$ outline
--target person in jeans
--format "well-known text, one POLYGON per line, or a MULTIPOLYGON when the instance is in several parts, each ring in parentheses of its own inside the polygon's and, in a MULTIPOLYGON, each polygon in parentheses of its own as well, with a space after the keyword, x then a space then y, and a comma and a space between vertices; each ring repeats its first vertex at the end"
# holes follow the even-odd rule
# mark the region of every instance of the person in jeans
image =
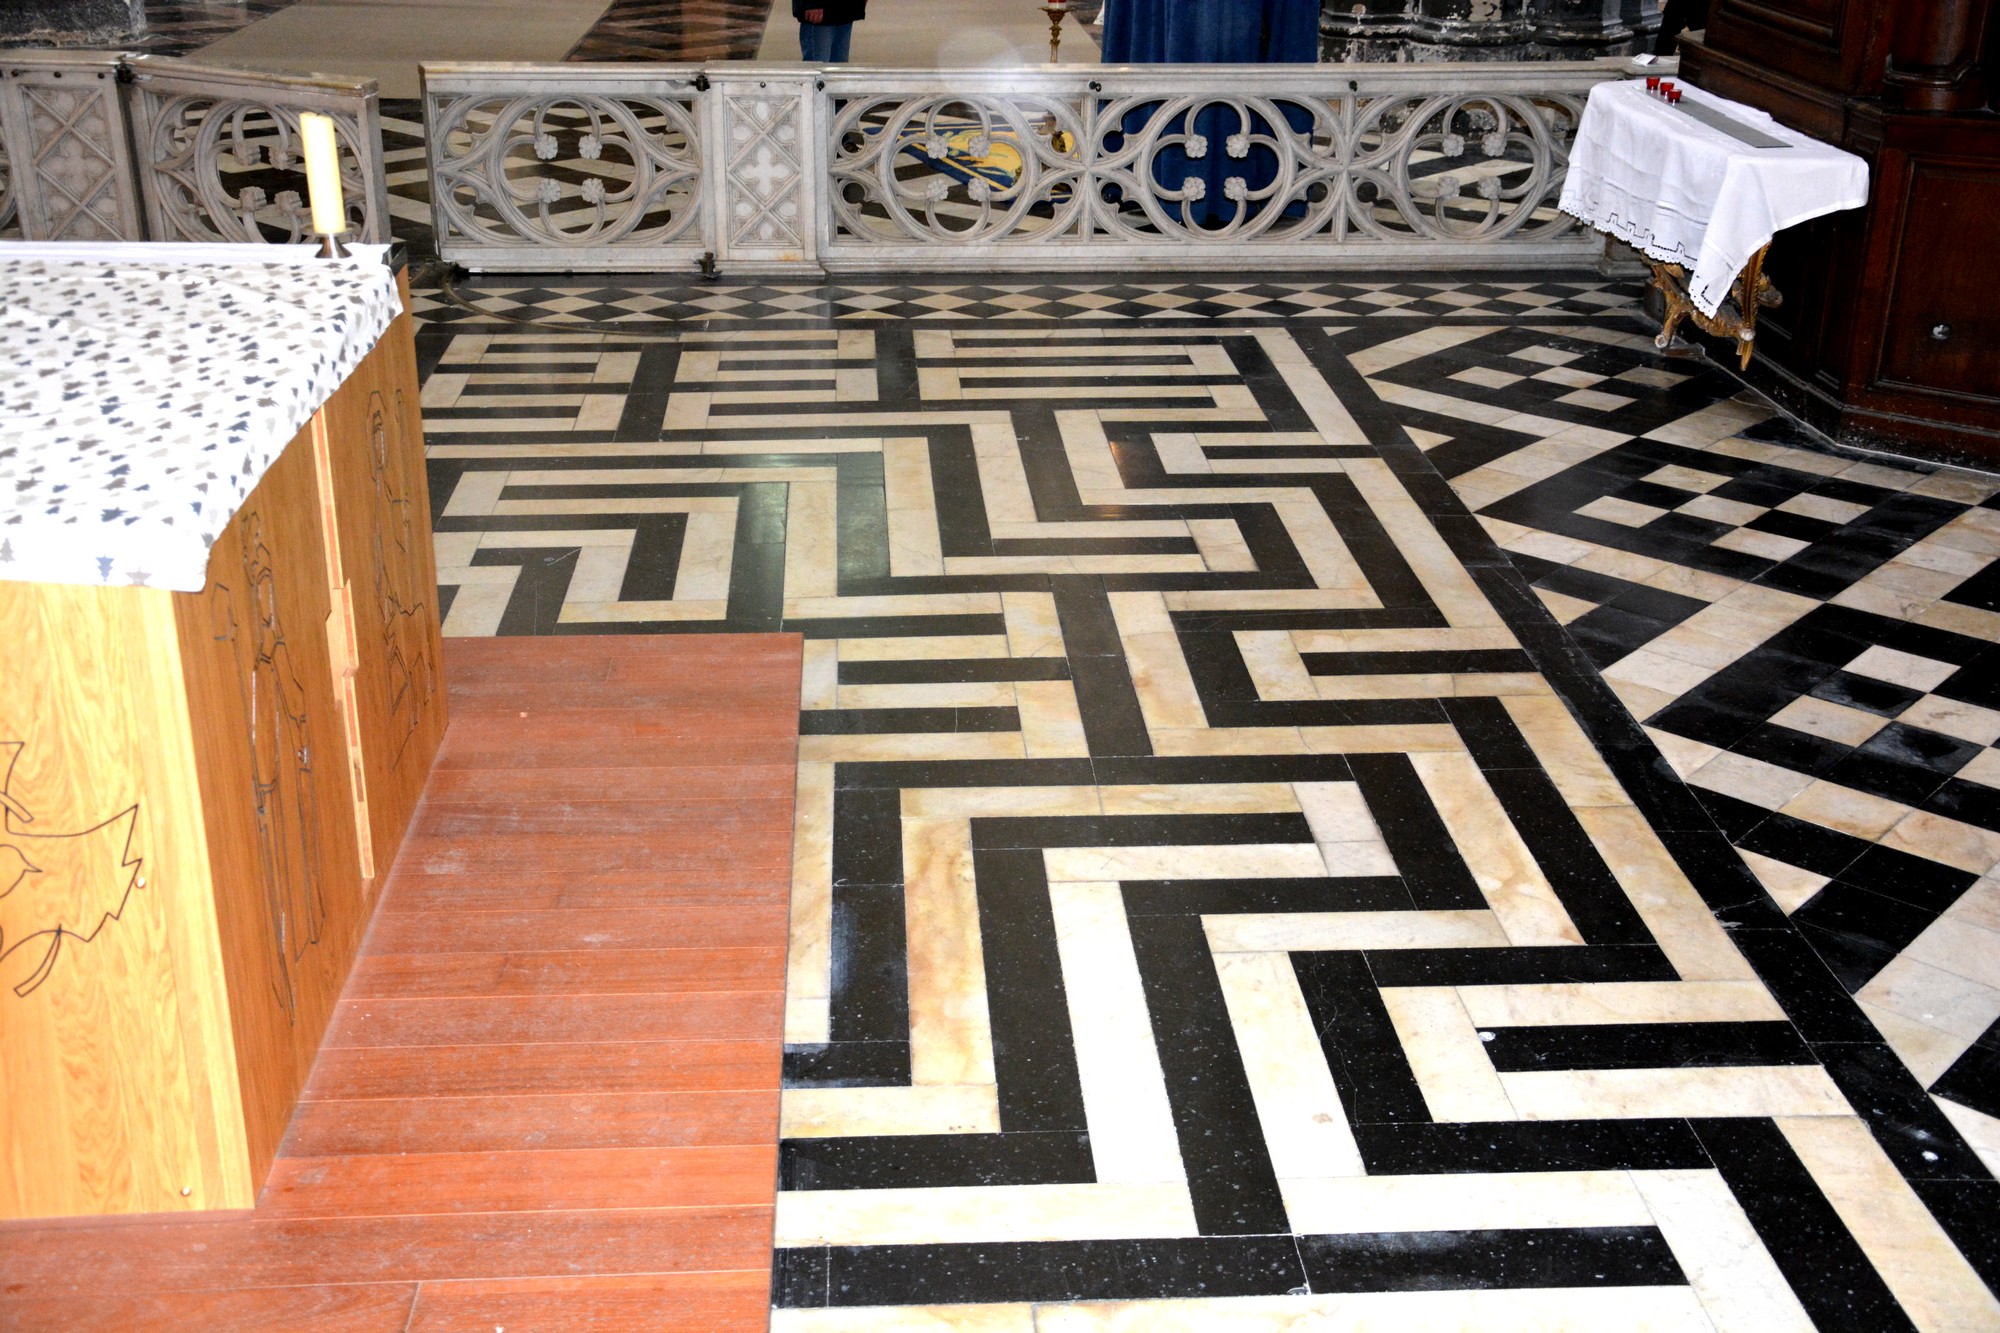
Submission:
POLYGON ((793 0, 793 13, 800 23, 800 41, 803 60, 809 63, 843 63, 848 62, 853 23, 865 18, 866 0, 793 0))

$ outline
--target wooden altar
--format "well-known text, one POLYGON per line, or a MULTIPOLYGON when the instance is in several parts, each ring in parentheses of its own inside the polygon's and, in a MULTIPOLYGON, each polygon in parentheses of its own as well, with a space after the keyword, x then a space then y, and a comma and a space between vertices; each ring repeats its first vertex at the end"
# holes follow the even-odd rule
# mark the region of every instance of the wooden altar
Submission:
POLYGON ((249 1207, 255 1200, 314 1058, 369 916, 376 884, 395 856, 445 727, 435 576, 407 282, 401 284, 404 312, 271 465, 211 548, 202 592, 0 580, 6 687, 0 694, 0 1217, 249 1207))

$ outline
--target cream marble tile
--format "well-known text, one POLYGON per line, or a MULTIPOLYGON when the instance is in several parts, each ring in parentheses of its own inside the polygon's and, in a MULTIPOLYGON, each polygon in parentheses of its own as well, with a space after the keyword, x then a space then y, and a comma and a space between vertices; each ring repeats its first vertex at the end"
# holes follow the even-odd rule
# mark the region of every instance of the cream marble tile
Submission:
POLYGON ((912 1084, 966 1085, 994 1083, 991 1026, 987 1008, 986 974, 974 882, 969 826, 962 820, 905 820, 902 827, 912 1084))
POLYGON ((1116 883, 1051 883, 1049 894, 1096 1180, 1107 1185, 1184 1183, 1187 1176, 1120 888, 1116 883))
POLYGON ((1464 742, 1450 724, 1379 724, 1344 726, 1311 726, 1298 728, 1305 747, 1312 753, 1375 753, 1398 750, 1408 753, 1464 753, 1464 742))
POLYGON ((1127 608, 1157 606, 1162 620, 1166 617, 1159 593, 1113 593, 1112 602, 1134 687, 1148 730, 1204 727, 1208 721, 1183 656, 1178 636, 1170 632, 1132 632, 1126 627, 1132 623, 1143 623, 1151 617, 1127 608))
POLYGON ((1977 1040, 2000 1016, 2000 989, 1904 954, 1888 963, 1856 993, 1858 1000, 1969 1041, 1977 1040))
POLYGON ((969 593, 895 594, 841 597, 835 596, 787 599, 783 613, 789 620, 857 617, 934 615, 938 616, 993 615, 1002 613, 1001 598, 998 593, 969 593))
POLYGON ((1581 807, 1573 811, 1665 955, 1683 980, 1749 980, 1755 975, 1642 814, 1634 806, 1581 807))
POLYGON ((1963 919, 1948 909, 1905 949, 1906 956, 1991 987, 2000 988, 2000 934, 1963 919))
POLYGON ((1706 680, 1713 673, 1711 668, 1701 666, 1642 647, 1604 669, 1605 679, 1614 682, 1629 682, 1646 686, 1675 697, 1685 693, 1706 680))
POLYGON ((1047 593, 1010 591, 1002 594, 1003 612, 1010 652, 1015 657, 1063 656, 1065 650, 1053 596, 1047 593))
POLYGON ((1453 697, 1456 689, 1454 678, 1448 674, 1394 674, 1390 675, 1345 675, 1317 676, 1313 678, 1317 697, 1324 700, 1422 699, 1453 697))
POLYGON ((1633 1171, 1633 1180, 1717 1333, 1812 1333, 1816 1329, 1727 1184, 1712 1170, 1633 1171))
POLYGON ((1365 1169, 1289 956, 1284 953, 1226 953, 1214 955, 1214 964, 1274 1172, 1281 1178, 1313 1176, 1363 1176, 1365 1169))
POLYGON ((1596 609, 1597 604, 1538 587, 1533 590, 1539 599, 1560 624, 1568 624, 1596 609))
POLYGON ((1491 910, 1511 941, 1518 946, 1579 944, 1583 941, 1530 851, 1506 815, 1485 776, 1467 754, 1423 754, 1410 758, 1437 812, 1461 852, 1491 910))
POLYGON ((1646 585, 1712 602, 1725 597, 1744 585, 1742 580, 1677 565, 1669 565, 1645 580, 1646 585))
POLYGON ((1300 799, 1290 783, 1126 784, 1098 788, 1104 814, 1111 815, 1210 814, 1291 812, 1301 809, 1300 799))
POLYGON ((1956 664, 1875 644, 1845 664, 1846 671, 1923 691, 1934 689, 1959 670, 1956 664))
POLYGON ((1691 1289, 1677 1286, 1594 1289, 1540 1288, 1172 1300, 1046 1305, 1037 1308, 1037 1333, 1714 1333, 1691 1289))
POLYGON ((1204 927, 1212 950, 1217 954, 1291 951, 1426 948, 1507 947, 1511 942, 1490 911, 1389 912, 1238 914, 1204 917, 1204 927))
POLYGON ((1944 862, 1982 877, 2000 864, 2000 834, 1941 816, 1922 811, 1912 811, 1879 840, 1886 846, 1944 862))
POLYGON ((1516 696, 1505 698, 1502 704, 1542 762, 1566 803, 1573 807, 1631 804, 1628 796, 1566 705, 1559 699, 1546 696, 1516 696))
POLYGON ((1640 480, 1678 489, 1704 494, 1726 484, 1729 479, 1728 475, 1682 466, 1676 463, 1658 468, 1640 480))
POLYGON ((793 853, 786 973, 785 1039, 788 1043, 813 1044, 829 1040, 831 977, 831 916, 833 767, 829 762, 799 762, 795 790, 793 853))
POLYGON ((784 1138, 999 1133, 1001 1128, 995 1085, 789 1088, 781 1094, 780 1136, 784 1138))
POLYGON ((1990 746, 2000 738, 2000 712, 1936 695, 1926 695, 1909 706, 1897 719, 1901 723, 1956 737, 1978 745, 1990 746))
POLYGON ((455 568, 439 566, 438 583, 459 588, 440 631, 444 637, 486 637, 497 634, 520 574, 520 566, 470 566, 455 568))
POLYGON ((808 639, 803 646, 801 682, 801 708, 807 710, 824 710, 838 707, 838 642, 826 639, 808 639))
POLYGON ((1169 1184, 992 1186, 780 1192, 777 1199, 775 1246, 1007 1242, 1191 1236, 1198 1233, 1185 1183, 1169 1184))
POLYGON ((1182 728, 1155 730, 1150 733, 1154 754, 1162 756, 1303 754, 1312 752, 1298 729, 1289 727, 1216 729, 1202 728, 1182 728))
POLYGON ((1932 1100, 1952 1123, 1990 1172, 2000 1176, 2000 1120, 1945 1098, 1933 1096, 1932 1100))
POLYGON ((1810 776, 1732 752, 1721 752, 1687 777, 1689 784, 1735 797, 1769 809, 1780 809, 1814 782, 1810 776))
POLYGON ((1449 650, 1512 649, 1520 646, 1511 631, 1502 625, 1379 629, 1302 629, 1289 631, 1299 652, 1325 652, 1338 653, 1449 650))
POLYGON ((1753 980, 1712 981, 1549 983, 1457 987, 1458 995, 1473 1023, 1480 1028, 1537 1025, 1559 1025, 1782 1021, 1785 1013, 1760 982, 1753 980))
POLYGON ((1102 812, 1096 786, 1008 786, 1004 787, 963 787, 905 788, 901 793, 901 814, 905 820, 947 820, 986 817, 1055 817, 1096 815, 1102 812))
POLYGON ((1715 747, 1662 730, 1646 728, 1647 734, 1676 773, 1685 779, 1722 752, 1715 747))
POLYGON ((1519 1118, 1485 1052, 1483 1042, 1453 987, 1388 987, 1379 993, 1432 1119, 1449 1123, 1515 1120, 1519 1118))
POLYGON ((1385 463, 1378 459, 1349 459, 1349 476, 1389 532, 1406 561, 1451 625, 1457 627, 1498 626, 1503 623, 1465 568, 1452 553, 1385 463))
POLYGON ((1024 747, 1029 758, 1079 758, 1088 756, 1089 748, 1073 685, 1067 681, 1023 681, 1014 685, 1024 747))
POLYGON ((1757 645, 1737 640, 1727 640, 1684 623, 1654 638, 1646 644, 1647 651, 1699 666, 1712 673, 1736 661, 1757 645))
POLYGON ((1927 1087, 1941 1077, 1972 1044, 1970 1039, 1957 1036, 1903 1015, 1860 1000, 1859 1006, 1914 1077, 1927 1087))
POLYGON ((1787 914, 1795 912, 1829 882, 1830 878, 1747 850, 1739 849, 1739 854, 1770 895, 1787 914))
POLYGON ((1048 848, 1043 854, 1050 882, 1074 881, 1318 877, 1324 875, 1324 864, 1314 843, 1290 844, 1237 844, 1210 846, 1177 846, 1090 848, 1048 848))
POLYGON ((1163 469, 1168 473, 1181 475, 1210 473, 1213 469, 1197 437, 1190 433, 1154 432, 1151 437, 1163 469))
POLYGON ((1016 696, 1013 682, 959 681, 838 686, 837 707, 854 709, 895 708, 999 708, 1016 706, 1016 696))
POLYGON ((1635 718, 1644 719, 1650 717, 1675 701, 1677 694, 1630 681, 1606 680, 1609 686, 1635 718))
POLYGON ((2000 878, 1989 875, 1974 883, 1948 911, 1953 916, 1992 931, 2000 931, 2000 878))
POLYGON ((1883 1152, 1866 1125, 1856 1118, 1780 1118, 1779 1128, 1912 1322, 1921 1330, 1967 1330, 2000 1328, 2000 1304, 1883 1152))
POLYGON ((1034 1307, 1026 1304, 1002 1305, 953 1304, 932 1306, 797 1308, 774 1308, 770 1314, 770 1333, 1037 1333, 1034 1307))
POLYGON ((1773 723, 1850 746, 1859 746, 1889 722, 1887 718, 1842 704, 1806 695, 1795 699, 1770 718, 1773 723))
POLYGON ((1244 572, 1257 570, 1257 560, 1242 536, 1239 525, 1231 519, 1190 519, 1188 523, 1189 535, 1195 540, 1203 561, 1209 570, 1217 572, 1244 572))
POLYGON ((1853 1111, 1825 1071, 1817 1066, 1745 1066, 1706 1068, 1581 1070, 1503 1072, 1498 1077, 1523 1119, 1769 1116, 1852 1116, 1853 1111))
POLYGON ((848 637, 837 640, 840 661, 885 661, 1004 658, 1010 656, 1008 641, 1004 635, 955 635, 930 637, 848 637))
POLYGON ((1269 631, 1237 631, 1234 637, 1239 651, 1257 689, 1259 698, 1266 700, 1310 700, 1318 697, 1314 679, 1307 671, 1291 634, 1282 630, 1269 631))
POLYGON ((1824 780, 1811 783, 1779 807, 1782 813, 1872 841, 1883 836, 1911 811, 1908 806, 1824 780))
POLYGON ((1478 1173, 1351 1177, 1279 1178, 1293 1230, 1302 1234, 1344 1234, 1564 1227, 1651 1226, 1652 1216, 1628 1172, 1591 1170, 1570 1172, 1478 1173))

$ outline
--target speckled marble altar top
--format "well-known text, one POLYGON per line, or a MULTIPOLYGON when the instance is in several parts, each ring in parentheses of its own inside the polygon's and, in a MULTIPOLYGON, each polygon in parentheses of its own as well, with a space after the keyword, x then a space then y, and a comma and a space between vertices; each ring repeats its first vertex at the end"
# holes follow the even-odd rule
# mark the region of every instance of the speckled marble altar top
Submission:
POLYGON ((204 587, 209 547, 292 437, 366 355, 401 308, 394 273, 383 261, 383 247, 358 247, 348 261, 324 261, 306 251, 235 245, 0 245, 0 327, 6 330, 0 361, 0 579, 147 586, 192 592, 204 587))

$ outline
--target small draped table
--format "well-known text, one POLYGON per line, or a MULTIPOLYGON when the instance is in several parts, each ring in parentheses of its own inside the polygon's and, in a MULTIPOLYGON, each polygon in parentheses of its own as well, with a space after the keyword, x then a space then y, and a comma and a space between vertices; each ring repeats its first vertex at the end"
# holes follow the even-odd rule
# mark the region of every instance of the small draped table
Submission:
POLYGON ((1572 148, 1559 208, 1647 255, 1667 307, 1657 346, 1669 347, 1681 319, 1737 342, 1741 367, 1747 367, 1753 352, 1757 309, 1778 304, 1779 296, 1762 272, 1763 259, 1776 232, 1819 216, 1867 203, 1869 171, 1863 159, 1783 126, 1760 110, 1677 83, 1683 101, 1673 106, 1637 78, 1593 87, 1572 148))

